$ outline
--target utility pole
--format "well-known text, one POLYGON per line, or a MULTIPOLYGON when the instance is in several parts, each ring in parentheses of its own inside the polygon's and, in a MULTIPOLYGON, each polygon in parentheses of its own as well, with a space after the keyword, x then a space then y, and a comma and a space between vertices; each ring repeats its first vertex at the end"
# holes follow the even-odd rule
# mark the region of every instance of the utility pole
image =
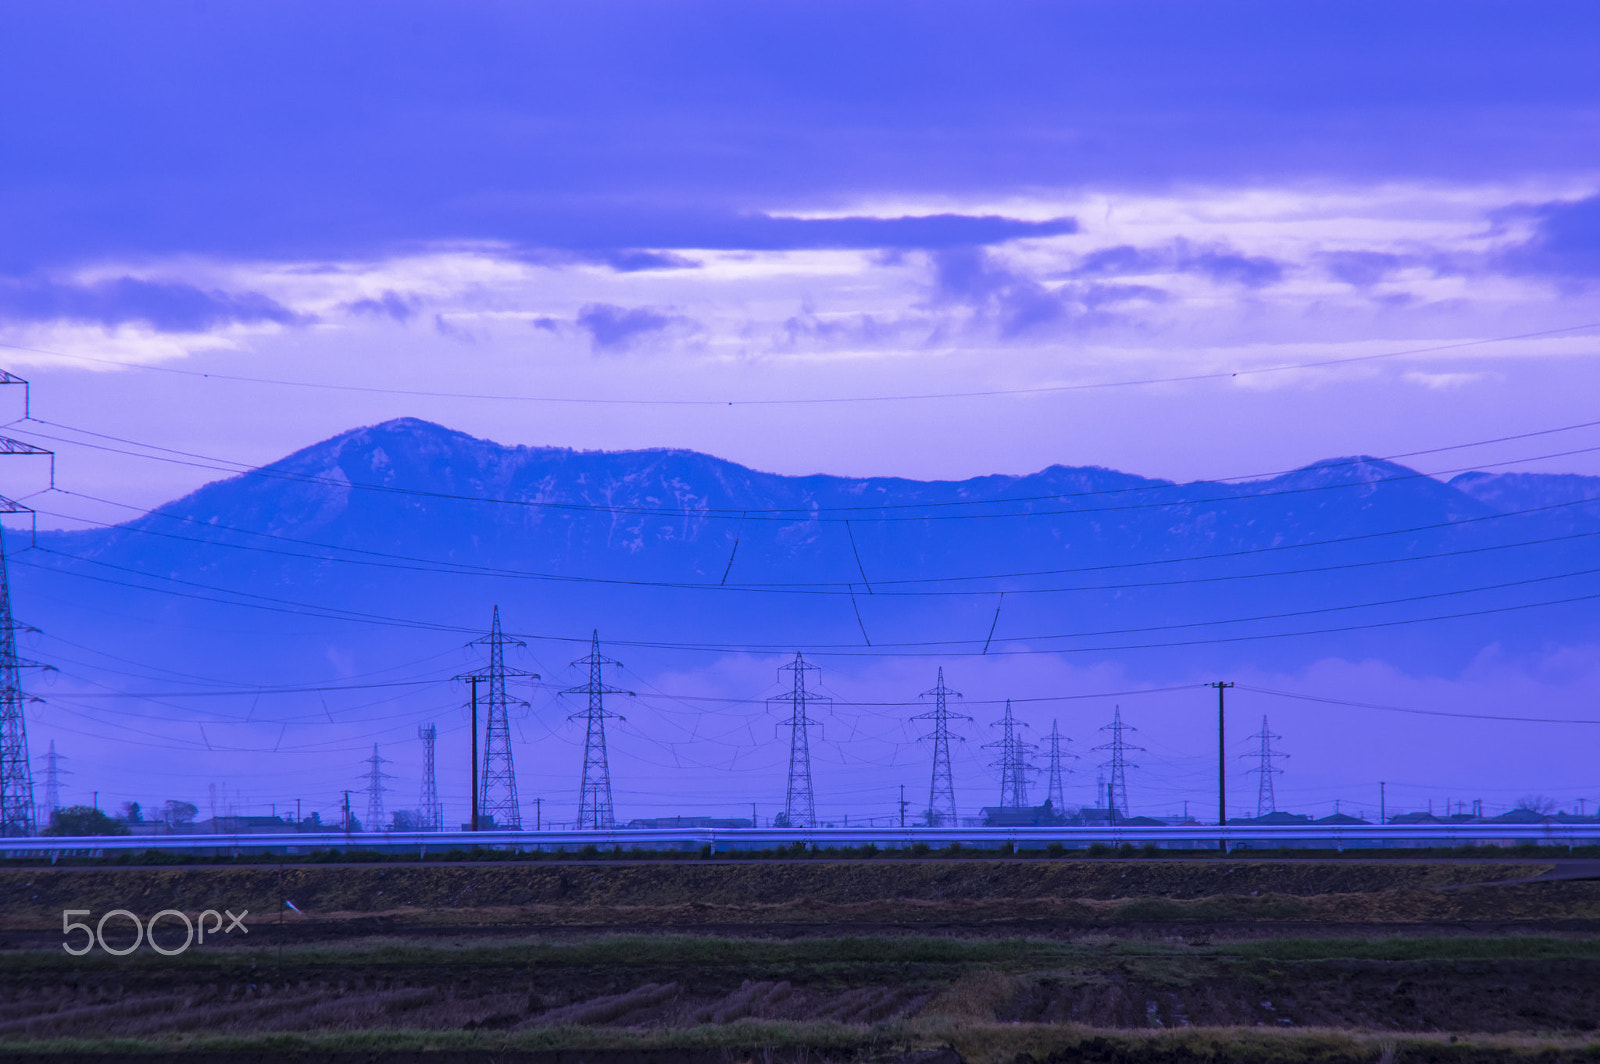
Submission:
POLYGON ((522 826, 509 728, 509 707, 513 702, 525 708, 528 703, 508 698, 505 679, 509 675, 525 675, 537 680, 539 676, 506 668, 504 651, 507 646, 526 647, 523 642, 505 637, 502 631, 498 606, 494 606, 491 633, 474 643, 489 647, 489 663, 486 671, 475 676, 489 687, 481 782, 475 825, 485 816, 498 828, 520 830, 522 826))
POLYGON ((1386 812, 1386 783, 1380 780, 1380 824, 1387 823, 1386 812))
MULTIPOLYGON (((30 700, 23 691, 20 679, 20 668, 38 664, 18 657, 16 634, 19 627, 13 616, 3 535, 0 530, 0 836, 24 836, 33 834, 37 825, 32 771, 27 742, 25 705, 30 700)), ((54 488, 54 453, 30 444, 0 436, 0 455, 26 455, 49 456, 51 460, 50 486, 54 488)), ((35 513, 32 509, 0 495, 0 513, 35 513)), ((0 370, 0 385, 21 383, 24 387, 25 410, 29 385, 25 380, 0 370)))
POLYGON ((588 684, 567 689, 563 694, 586 694, 588 698, 587 710, 582 714, 586 722, 585 752, 580 787, 580 800, 576 828, 609 829, 614 827, 613 801, 605 733, 605 719, 610 718, 623 719, 604 708, 603 699, 604 694, 628 694, 632 693, 605 684, 602 675, 603 665, 620 667, 620 663, 601 655, 596 629, 592 634, 591 653, 572 664, 589 666, 588 684))
POLYGON ((471 761, 470 765, 471 781, 471 801, 470 830, 474 832, 479 830, 480 792, 477 772, 478 756, 477 728, 478 724, 478 684, 481 678, 474 675, 467 677, 471 690, 471 761))
MULTIPOLYGON (((1235 685, 1231 682, 1218 681, 1207 685, 1216 687, 1218 694, 1218 747, 1219 827, 1225 828, 1227 820, 1226 811, 1226 788, 1225 767, 1226 759, 1225 736, 1225 707, 1224 694, 1226 689, 1235 685)), ((1225 837, 1219 837, 1219 850, 1223 853, 1227 853, 1227 841, 1225 837)))
POLYGON ((383 796, 384 788, 383 780, 393 777, 381 770, 381 765, 389 761, 379 755, 378 745, 375 741, 372 756, 365 762, 370 766, 367 775, 367 785, 365 789, 368 795, 366 831, 375 832, 384 830, 383 824, 386 817, 383 796))
MULTIPOLYGON (((351 820, 350 803, 349 799, 350 793, 349 789, 343 792, 343 830, 348 835, 351 831, 351 820)), ((215 814, 213 814, 213 822, 215 822, 215 814)))
POLYGON ((1036 770, 1028 760, 1033 748, 1021 738, 1020 730, 1028 725, 1014 719, 1009 698, 1006 702, 1002 719, 990 725, 1002 728, 1002 738, 997 742, 985 744, 985 748, 1000 749, 1000 760, 990 765, 1001 770, 1000 806, 1018 809, 1027 805, 1027 774, 1036 770))
POLYGON ((442 805, 438 797, 435 766, 436 728, 432 722, 418 727, 418 736, 424 743, 424 768, 419 811, 423 819, 422 830, 439 831, 443 829, 442 805))
POLYGON ((920 737, 934 742, 933 765, 928 808, 928 826, 938 826, 947 820, 953 826, 958 823, 958 813, 953 788, 953 777, 951 765, 949 721, 954 720, 969 720, 973 718, 949 711, 948 702, 950 696, 961 697, 960 693, 947 688, 940 666, 935 688, 921 694, 920 698, 934 697, 934 707, 932 711, 912 716, 911 720, 932 720, 934 724, 933 734, 920 737))
POLYGON ((1276 811, 1274 786, 1272 777, 1276 774, 1281 774, 1282 770, 1274 767, 1273 761, 1277 759, 1286 759, 1289 755, 1274 751, 1271 746, 1271 740, 1283 738, 1270 732, 1268 726, 1268 718, 1263 715, 1261 732, 1251 738, 1260 740, 1258 767, 1254 771, 1259 775, 1257 818, 1276 811))
POLYGON ((907 802, 905 798, 905 786, 901 783, 900 788, 899 811, 899 826, 903 829, 906 825, 906 820, 907 802))
POLYGON ((812 719, 807 709, 814 702, 826 703, 832 701, 807 689, 807 673, 820 677, 820 668, 804 661, 802 654, 796 653, 794 661, 780 668, 779 673, 788 672, 793 675, 790 694, 770 697, 768 701, 787 706, 789 718, 777 724, 791 729, 791 744, 784 816, 789 827, 811 828, 816 826, 814 792, 809 749, 809 727, 821 727, 821 722, 812 719))
POLYGON ((542 796, 534 798, 534 803, 536 807, 536 831, 542 830, 542 796))
POLYGON ((1114 825, 1120 810, 1122 816, 1127 817, 1126 769, 1140 767, 1125 760, 1128 751, 1143 752, 1144 748, 1133 745, 1126 741, 1124 733, 1138 730, 1123 723, 1120 716, 1120 706, 1116 706, 1112 723, 1098 730, 1112 732, 1112 742, 1093 748, 1097 751, 1110 751, 1110 759, 1099 766, 1103 769, 1109 769, 1110 775, 1106 791, 1108 818, 1114 825))

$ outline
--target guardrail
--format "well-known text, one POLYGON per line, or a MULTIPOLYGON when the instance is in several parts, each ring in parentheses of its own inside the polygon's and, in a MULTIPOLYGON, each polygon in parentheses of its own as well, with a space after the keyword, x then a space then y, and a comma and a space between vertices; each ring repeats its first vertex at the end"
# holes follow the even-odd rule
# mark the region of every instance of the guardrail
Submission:
POLYGON ((605 830, 394 832, 17 837, 0 839, 0 852, 9 856, 48 855, 89 850, 104 854, 134 851, 269 851, 306 852, 331 849, 437 852, 477 847, 529 851, 581 850, 585 847, 649 850, 710 846, 714 851, 779 848, 799 843, 810 846, 908 848, 921 843, 938 849, 956 843, 977 848, 997 848, 1007 844, 1039 850, 1053 843, 1076 849, 1095 844, 1211 848, 1224 839, 1230 847, 1271 848, 1289 844, 1333 849, 1402 846, 1450 847, 1476 843, 1538 843, 1568 847, 1600 843, 1600 824, 1554 822, 1541 824, 1227 825, 1055 827, 878 828, 620 829, 605 830))

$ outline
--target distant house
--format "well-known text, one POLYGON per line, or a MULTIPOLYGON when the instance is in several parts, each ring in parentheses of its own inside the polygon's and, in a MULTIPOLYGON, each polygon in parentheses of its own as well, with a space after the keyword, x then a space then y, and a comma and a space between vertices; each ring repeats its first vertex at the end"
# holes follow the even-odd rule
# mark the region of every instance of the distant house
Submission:
POLYGON ((1364 819, 1340 813, 1336 813, 1317 819, 1314 823, 1330 825, 1365 825, 1371 823, 1364 819))
POLYGON ((193 834, 239 835, 291 833, 297 830, 294 825, 277 816, 221 816, 198 822, 193 827, 193 834))
POLYGON ((1420 811, 1400 814, 1389 818, 1387 822, 1391 824, 1438 824, 1446 822, 1430 813, 1420 811))
POLYGON ((744 818, 681 817, 635 818, 625 826, 630 829, 687 829, 698 828, 722 830, 729 829, 745 829, 753 827, 752 820, 744 818))
POLYGON ((1053 808, 1051 801, 1047 799, 1041 806, 993 807, 983 807, 982 812, 982 821, 984 826, 993 827, 1024 827, 1057 826, 1066 824, 1068 819, 1053 808))
POLYGON ((1295 814, 1282 811, 1275 811, 1260 816, 1247 818, 1232 818, 1227 822, 1231 825, 1249 825, 1290 826, 1307 824, 1312 822, 1311 817, 1303 814, 1295 814))

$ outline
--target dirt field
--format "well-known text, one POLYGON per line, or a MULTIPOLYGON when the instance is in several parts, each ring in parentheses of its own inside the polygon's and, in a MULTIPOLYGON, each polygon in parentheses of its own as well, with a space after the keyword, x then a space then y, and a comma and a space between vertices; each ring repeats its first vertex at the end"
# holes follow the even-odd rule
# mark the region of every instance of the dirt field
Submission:
POLYGON ((1374 1060, 1403 1046, 1406 1060, 1598 1059, 1600 1048, 1600 885, 1587 865, 1544 862, 1240 861, 1012 860, 293 866, 278 868, 13 868, 0 872, 0 1059, 537 1060, 545 1064, 769 1064, 773 1061, 905 1061, 917 1064, 1062 1064, 1068 1060, 1374 1060), (59 914, 65 910, 250 909, 249 929, 168 959, 143 947, 127 957, 65 955, 59 914))

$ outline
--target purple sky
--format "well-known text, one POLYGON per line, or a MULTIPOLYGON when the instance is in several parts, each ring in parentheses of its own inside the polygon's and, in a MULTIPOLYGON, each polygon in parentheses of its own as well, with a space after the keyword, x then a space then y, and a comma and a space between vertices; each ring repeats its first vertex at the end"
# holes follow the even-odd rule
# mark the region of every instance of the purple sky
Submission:
MULTIPOLYGON (((588 448, 687 447, 777 472, 955 477, 1089 463, 1180 479, 1272 472, 1334 455, 1395 454, 1593 420, 1600 367, 1600 19, 1593 4, 1413 3, 877 3, 370 3, 190 3, 6 5, 0 71, 0 364, 32 381, 37 433, 71 439, 69 426, 255 465, 355 425, 414 415, 498 441, 588 448), (634 406, 533 400, 646 400, 634 406)), ((1491 663, 1447 689, 1333 662, 1352 697, 1591 699, 1593 669, 1491 663)), ((62 488, 142 507, 160 503, 215 477, 215 471, 55 442, 62 488)), ((1431 456, 1420 467, 1600 473, 1600 431, 1431 456)), ((121 519, 126 511, 56 494, 41 525, 121 519)), ((43 485, 18 468, 3 494, 21 496, 43 485)), ((1587 785, 1576 765, 1559 782, 1572 795, 1587 785)))

